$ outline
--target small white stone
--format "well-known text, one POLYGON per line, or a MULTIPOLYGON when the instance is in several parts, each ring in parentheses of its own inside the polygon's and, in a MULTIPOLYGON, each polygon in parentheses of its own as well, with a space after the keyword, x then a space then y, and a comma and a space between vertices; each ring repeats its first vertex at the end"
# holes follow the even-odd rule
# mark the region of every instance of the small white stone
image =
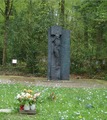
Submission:
POLYGON ((1 112, 6 113, 11 113, 12 111, 12 109, 0 109, 0 114, 1 112))

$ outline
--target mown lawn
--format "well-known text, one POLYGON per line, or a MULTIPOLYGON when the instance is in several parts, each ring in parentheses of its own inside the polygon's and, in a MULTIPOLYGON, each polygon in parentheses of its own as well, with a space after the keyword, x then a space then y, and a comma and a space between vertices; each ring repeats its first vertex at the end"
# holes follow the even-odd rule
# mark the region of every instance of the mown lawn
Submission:
POLYGON ((107 120, 107 89, 99 88, 100 89, 96 89, 76 88, 62 88, 42 87, 30 86, 25 86, 21 84, 0 84, 0 109, 7 108, 9 108, 14 109, 12 113, 0 113, 0 120, 44 120, 107 120), (17 102, 16 98, 15 100, 16 95, 22 91, 24 89, 31 89, 37 92, 41 92, 41 95, 38 100, 36 104, 36 115, 23 115, 18 113, 18 109, 16 104, 17 102), (50 96, 53 92, 54 96, 55 99, 51 99, 51 97, 50 96))

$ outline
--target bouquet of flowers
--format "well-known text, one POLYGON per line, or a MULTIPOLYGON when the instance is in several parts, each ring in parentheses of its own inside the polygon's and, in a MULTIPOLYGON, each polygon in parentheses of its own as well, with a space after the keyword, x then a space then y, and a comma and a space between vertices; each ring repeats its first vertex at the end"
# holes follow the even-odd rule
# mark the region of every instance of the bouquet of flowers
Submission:
POLYGON ((36 93, 33 92, 35 91, 29 90, 24 89, 20 94, 17 94, 16 99, 19 101, 20 105, 20 109, 23 109, 24 108, 24 104, 25 106, 26 104, 31 106, 31 105, 36 103, 36 99, 40 96, 40 92, 36 93))

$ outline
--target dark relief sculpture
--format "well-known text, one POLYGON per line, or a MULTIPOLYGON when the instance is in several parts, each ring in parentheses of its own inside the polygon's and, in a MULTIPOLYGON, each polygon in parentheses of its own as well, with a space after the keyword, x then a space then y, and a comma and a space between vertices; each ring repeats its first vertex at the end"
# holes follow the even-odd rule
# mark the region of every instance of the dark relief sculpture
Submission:
POLYGON ((51 80, 60 80, 69 79, 70 59, 70 32, 66 30, 62 29, 62 27, 58 26, 53 26, 49 29, 48 34, 48 79, 51 80), (62 73, 66 70, 68 71, 64 73, 66 73, 67 74, 62 73), (67 54, 65 53, 68 52, 67 54))
POLYGON ((55 60, 56 67, 59 67, 60 65, 60 44, 61 46, 60 41, 60 35, 56 34, 54 37, 53 42, 52 40, 53 48, 53 53, 55 60))

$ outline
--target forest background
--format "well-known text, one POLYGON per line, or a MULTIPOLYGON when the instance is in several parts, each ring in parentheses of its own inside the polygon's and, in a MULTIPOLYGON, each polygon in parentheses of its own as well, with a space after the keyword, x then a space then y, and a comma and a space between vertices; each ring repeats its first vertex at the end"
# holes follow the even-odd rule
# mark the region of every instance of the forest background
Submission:
POLYGON ((70 30, 71 49, 70 56, 71 61, 70 74, 78 74, 85 75, 91 78, 97 77, 103 79, 107 79, 107 21, 107 0, 0 0, 0 74, 16 74, 20 75, 31 74, 35 76, 47 76, 47 72, 48 40, 48 30, 51 26, 56 25, 60 25, 66 29, 70 30), (17 59, 18 62, 16 66, 12 64, 12 59, 17 59))

